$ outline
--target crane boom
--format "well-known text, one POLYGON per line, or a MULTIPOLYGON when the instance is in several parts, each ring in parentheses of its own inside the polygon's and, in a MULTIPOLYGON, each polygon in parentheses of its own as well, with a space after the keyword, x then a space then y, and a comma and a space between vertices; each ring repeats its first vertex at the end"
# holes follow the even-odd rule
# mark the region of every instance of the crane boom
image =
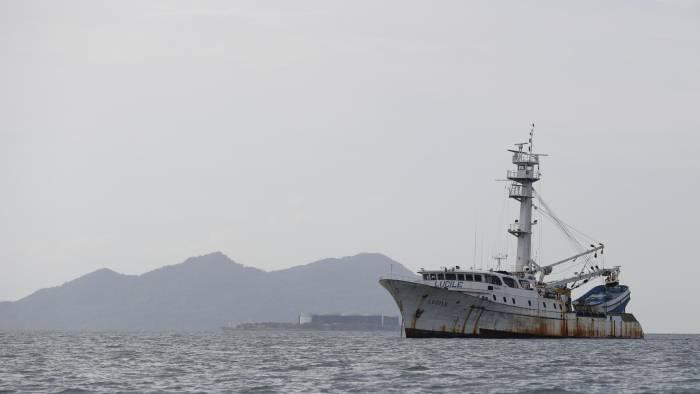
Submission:
POLYGON ((586 274, 580 275, 546 283, 547 287, 553 287, 567 284, 568 283, 591 278, 599 276, 607 276, 613 273, 619 273, 621 267, 617 266, 609 269, 605 268, 595 270, 592 272, 586 274))
POLYGON ((541 267, 541 269, 547 273, 551 273, 551 269, 556 266, 575 259, 579 257, 587 255, 604 249, 604 245, 599 243, 599 246, 593 248, 580 253, 558 261, 554 263, 547 265, 541 267))

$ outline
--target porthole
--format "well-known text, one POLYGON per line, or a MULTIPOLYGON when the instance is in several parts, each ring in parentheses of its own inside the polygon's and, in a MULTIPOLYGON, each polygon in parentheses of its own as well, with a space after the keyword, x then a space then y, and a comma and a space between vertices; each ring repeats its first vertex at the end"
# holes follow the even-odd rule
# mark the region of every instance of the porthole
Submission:
POLYGON ((546 302, 543 302, 543 307, 546 308, 546 302))
POLYGON ((496 296, 494 293, 493 298, 494 302, 496 300, 496 296))
POLYGON ((507 303, 507 299, 504 295, 503 300, 504 301, 502 302, 507 303))
POLYGON ((515 298, 512 298, 512 303, 515 304, 516 304, 515 298))
POLYGON ((531 306, 532 306, 531 300, 528 300, 528 305, 531 306))

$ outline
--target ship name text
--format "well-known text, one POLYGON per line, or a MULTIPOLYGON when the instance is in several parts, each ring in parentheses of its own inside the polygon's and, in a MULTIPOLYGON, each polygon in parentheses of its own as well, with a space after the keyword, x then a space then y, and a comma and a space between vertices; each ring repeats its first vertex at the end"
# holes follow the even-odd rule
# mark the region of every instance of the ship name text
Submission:
POLYGON ((434 286, 436 287, 445 288, 463 288, 463 281, 451 280, 440 280, 435 282, 434 286))

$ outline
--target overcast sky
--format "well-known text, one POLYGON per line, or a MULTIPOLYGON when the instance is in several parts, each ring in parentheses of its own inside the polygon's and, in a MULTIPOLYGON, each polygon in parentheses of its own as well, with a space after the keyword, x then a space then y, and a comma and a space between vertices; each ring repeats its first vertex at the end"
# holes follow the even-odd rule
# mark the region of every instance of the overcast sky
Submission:
MULTIPOLYGON (((412 269, 457 264, 487 266, 506 240, 515 244, 504 228, 517 214, 515 202, 504 199, 504 184, 496 182, 510 167, 509 147, 526 139, 531 121, 536 123, 534 150, 550 154, 542 164, 543 181, 535 185, 562 219, 607 244, 606 265, 623 265, 623 282, 632 287, 631 309, 649 332, 700 332, 700 317, 694 311, 700 272, 697 242, 700 223, 700 3, 684 1, 563 2, 333 1, 263 2, 69 2, 1 1, 0 9, 0 300, 16 300, 42 287, 55 286, 103 266, 133 275, 218 249, 240 263, 268 270, 367 251, 384 253, 412 269)), ((573 252, 546 221, 536 248, 539 262, 551 262, 573 252)))

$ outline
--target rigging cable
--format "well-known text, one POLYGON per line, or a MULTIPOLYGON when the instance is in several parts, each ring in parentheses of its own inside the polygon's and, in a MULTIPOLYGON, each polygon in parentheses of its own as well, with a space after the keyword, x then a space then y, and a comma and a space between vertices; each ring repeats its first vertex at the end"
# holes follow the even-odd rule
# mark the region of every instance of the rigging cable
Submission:
POLYGON ((541 205, 540 209, 544 208, 543 212, 549 216, 555 223, 570 241, 574 245, 575 245, 579 252, 584 252, 585 248, 578 240, 569 230, 567 225, 557 216, 543 199, 539 193, 533 188, 533 193, 541 205))
MULTIPOLYGON (((578 234, 580 238, 584 238, 592 244, 599 243, 595 238, 589 236, 583 232, 564 222, 556 215, 543 199, 539 193, 533 188, 533 194, 541 205, 541 207, 534 206, 540 213, 542 215, 553 221, 556 226, 561 230, 574 248, 574 249, 582 252, 587 249, 574 234, 578 234)), ((583 257, 583 264, 581 268, 581 274, 587 268, 590 263, 593 267, 590 254, 583 257)), ((597 257, 597 253, 593 256, 597 257)))

